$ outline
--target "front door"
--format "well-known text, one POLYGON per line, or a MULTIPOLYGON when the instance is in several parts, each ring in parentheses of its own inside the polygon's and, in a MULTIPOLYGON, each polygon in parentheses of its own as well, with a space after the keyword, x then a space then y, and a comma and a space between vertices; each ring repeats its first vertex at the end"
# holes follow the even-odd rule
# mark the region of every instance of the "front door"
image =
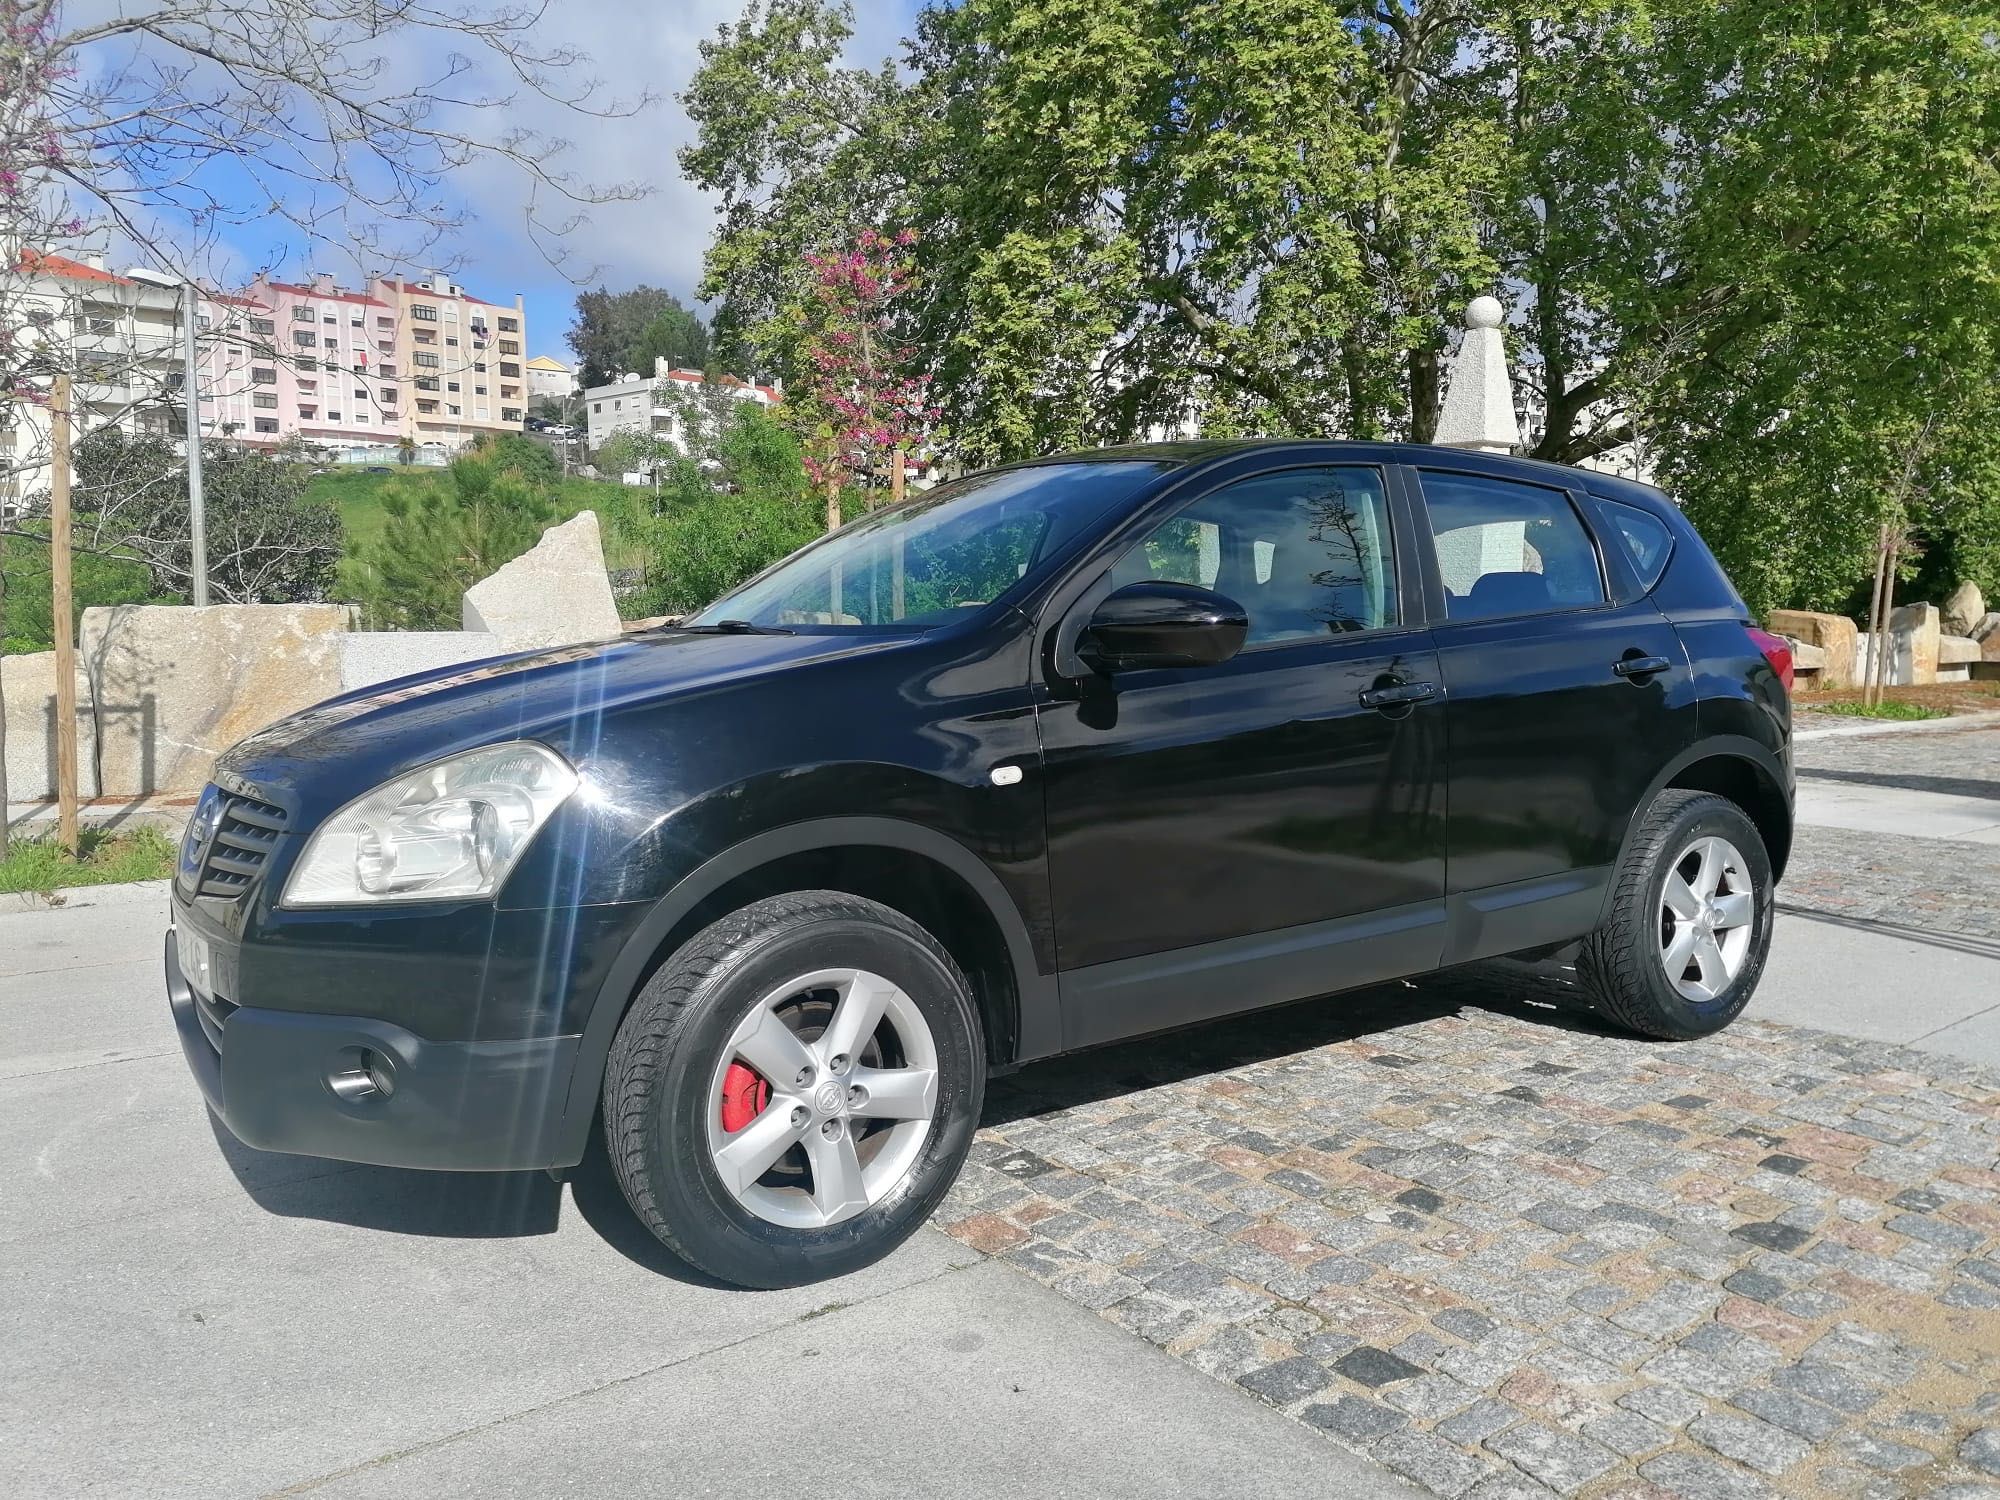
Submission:
POLYGON ((1382 470, 1359 465, 1280 469, 1229 483, 1183 505, 1126 550, 1111 568, 1111 587, 1155 577, 1210 587, 1244 605, 1250 625, 1244 650, 1220 666, 1140 669, 1097 676, 1040 707, 1051 878, 1067 1046, 1084 1045, 1434 967, 1442 951, 1444 874, 1443 708, 1434 649, 1414 600, 1416 573, 1398 575, 1399 513, 1382 470))
POLYGON ((1629 820, 1658 772, 1693 738, 1695 714, 1687 655, 1671 623, 1603 557, 1575 504, 1563 488, 1429 467, 1418 472, 1433 548, 1434 636, 1449 707, 1451 933, 1447 963, 1566 941, 1595 928, 1629 820))

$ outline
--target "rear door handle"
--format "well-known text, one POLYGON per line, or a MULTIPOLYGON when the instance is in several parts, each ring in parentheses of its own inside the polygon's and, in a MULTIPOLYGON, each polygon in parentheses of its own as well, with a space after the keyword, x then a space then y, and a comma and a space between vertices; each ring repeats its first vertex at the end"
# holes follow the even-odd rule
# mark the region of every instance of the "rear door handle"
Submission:
POLYGON ((1409 682, 1363 690, 1358 697, 1362 706, 1379 709, 1421 702, 1433 698, 1437 692, 1436 685, 1430 682, 1409 682))
POLYGON ((1616 662, 1612 669, 1615 674, 1628 679, 1644 679, 1670 669, 1671 664, 1667 659, 1657 656, 1631 656, 1616 662))

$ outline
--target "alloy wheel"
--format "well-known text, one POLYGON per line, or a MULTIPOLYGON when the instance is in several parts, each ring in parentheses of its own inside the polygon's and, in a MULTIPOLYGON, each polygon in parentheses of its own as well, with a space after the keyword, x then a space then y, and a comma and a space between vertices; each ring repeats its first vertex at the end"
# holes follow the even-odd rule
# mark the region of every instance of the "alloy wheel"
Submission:
POLYGON ((840 1223, 885 1200, 909 1177, 931 1133, 937 1108, 939 1068, 935 1040, 916 1003, 895 982, 865 970, 842 967, 802 975, 771 991, 741 1018, 712 1073, 705 1110, 711 1163, 725 1190, 747 1211, 768 1222, 790 1228, 813 1229, 840 1223))
POLYGON ((1725 838, 1706 835, 1687 846, 1673 861, 1663 889, 1659 914, 1660 957, 1669 980, 1684 998, 1702 1005, 1719 1000, 1749 962, 1756 923, 1756 892, 1742 851, 1725 838))

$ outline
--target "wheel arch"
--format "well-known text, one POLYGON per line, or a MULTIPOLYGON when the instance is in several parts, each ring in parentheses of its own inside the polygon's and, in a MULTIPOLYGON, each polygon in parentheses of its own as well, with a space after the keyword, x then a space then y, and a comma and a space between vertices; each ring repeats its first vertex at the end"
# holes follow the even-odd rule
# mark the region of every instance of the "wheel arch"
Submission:
POLYGON ((1720 736, 1700 739, 1667 764, 1650 785, 1629 822, 1620 851, 1621 865, 1640 824, 1640 814, 1661 792, 1669 790, 1705 791, 1721 796, 1740 806, 1757 828, 1771 863, 1774 879, 1782 878, 1792 845, 1794 815, 1788 777, 1781 762, 1767 747, 1747 737, 1720 736))
POLYGON ((617 1026, 649 976, 696 932, 726 913, 765 896, 803 889, 828 889, 881 902, 920 924, 943 944, 966 974, 983 1019, 988 1062, 997 1070, 1060 1050, 1060 1013, 1055 977, 1039 972, 1026 923, 1002 883, 975 854, 942 833, 901 819, 840 816, 768 830, 717 854, 689 873, 656 902, 623 947, 598 992, 578 1048, 564 1111, 563 1143, 581 1159, 594 1118, 606 1063, 617 1026))

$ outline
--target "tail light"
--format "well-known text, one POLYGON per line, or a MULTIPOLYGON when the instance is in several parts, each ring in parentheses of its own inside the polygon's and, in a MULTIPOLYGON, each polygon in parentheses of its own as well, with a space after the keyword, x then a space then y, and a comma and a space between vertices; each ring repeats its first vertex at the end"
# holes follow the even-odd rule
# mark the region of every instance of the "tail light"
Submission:
POLYGON ((1791 647, 1786 638, 1752 626, 1747 632, 1754 643, 1771 666, 1787 693, 1792 691, 1794 678, 1794 662, 1791 647))

